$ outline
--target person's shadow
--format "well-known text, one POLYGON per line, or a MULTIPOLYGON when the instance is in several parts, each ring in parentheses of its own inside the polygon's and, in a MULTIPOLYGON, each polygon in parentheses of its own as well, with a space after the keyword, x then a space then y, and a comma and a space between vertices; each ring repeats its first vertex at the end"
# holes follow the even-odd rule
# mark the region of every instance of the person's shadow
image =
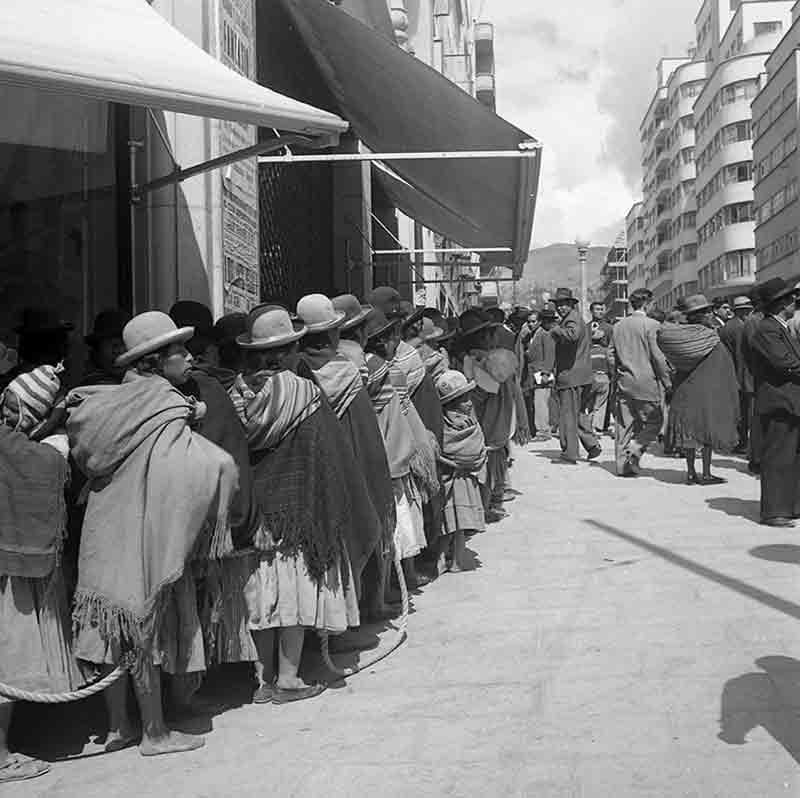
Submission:
POLYGON ((772 562, 778 562, 790 564, 800 564, 800 546, 793 544, 768 544, 752 548, 749 552, 754 557, 772 562))
POLYGON ((751 672, 727 681, 721 696, 720 731, 717 738, 730 745, 746 745, 748 733, 761 726, 800 764, 800 661, 790 657, 776 655, 759 658, 755 663, 764 672, 751 672))
POLYGON ((735 517, 743 518, 757 523, 760 518, 760 502, 757 500, 748 500, 731 497, 714 497, 706 500, 706 504, 712 509, 726 514, 735 517))

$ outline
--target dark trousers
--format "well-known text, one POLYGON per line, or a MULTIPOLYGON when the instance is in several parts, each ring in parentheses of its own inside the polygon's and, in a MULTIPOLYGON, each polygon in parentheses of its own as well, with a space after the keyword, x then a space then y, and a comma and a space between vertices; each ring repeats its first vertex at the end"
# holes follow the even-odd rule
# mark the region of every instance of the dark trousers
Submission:
POLYGON ((748 457, 750 466, 754 468, 759 468, 761 461, 761 451, 763 444, 763 423, 761 417, 755 414, 755 396, 752 394, 747 394, 749 402, 748 404, 749 420, 749 438, 748 457))
POLYGON ((783 517, 788 518, 800 516, 800 417, 782 414, 759 417, 763 438, 761 448, 761 520, 783 517))
POLYGON ((558 389, 559 415, 559 433, 562 452, 568 460, 577 460, 579 455, 579 442, 587 451, 599 445, 592 427, 592 417, 588 411, 591 405, 591 384, 572 388, 558 389))
POLYGON ((753 399, 752 394, 740 391, 739 397, 740 401, 739 443, 742 448, 748 446, 751 422, 751 406, 753 399))
POLYGON ((617 473, 622 474, 631 459, 635 460, 634 465, 638 465, 638 461, 649 446, 656 441, 660 432, 663 419, 661 403, 636 399, 618 392, 616 406, 615 450, 617 473))

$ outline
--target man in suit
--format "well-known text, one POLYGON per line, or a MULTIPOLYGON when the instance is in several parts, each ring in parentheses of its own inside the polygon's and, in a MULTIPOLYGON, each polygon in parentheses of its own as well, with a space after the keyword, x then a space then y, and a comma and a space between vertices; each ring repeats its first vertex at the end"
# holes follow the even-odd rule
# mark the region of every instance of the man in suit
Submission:
POLYGON ((646 315, 653 293, 646 289, 638 289, 630 295, 631 315, 621 319, 615 325, 609 350, 609 360, 613 378, 616 382, 615 431, 615 448, 617 475, 627 477, 637 476, 640 460, 646 450, 658 437, 663 421, 661 386, 668 392, 671 385, 668 364, 657 343, 658 321, 646 315))
POLYGON ((748 294, 755 309, 745 318, 741 344, 741 355, 750 376, 750 385, 751 391, 748 398, 749 412, 748 426, 749 430, 748 461, 748 469, 753 475, 760 472, 760 457, 762 436, 760 422, 755 410, 755 398, 757 387, 753 364, 754 355, 751 346, 752 340, 761 322, 765 317, 761 293, 762 286, 754 286, 748 294))
POLYGON ((774 278, 763 285, 761 291, 766 315, 759 325, 751 340, 752 364, 757 387, 756 400, 756 412, 760 420, 763 437, 761 449, 761 524, 772 527, 795 527, 794 519, 800 517, 800 385, 800 343, 789 331, 789 322, 794 315, 796 293, 795 288, 780 278, 774 278))
POLYGON ((588 329, 577 310, 578 300, 574 298, 570 289, 559 288, 553 301, 559 319, 550 332, 555 341, 556 390, 559 398, 559 433, 563 459, 570 463, 576 463, 579 455, 579 441, 587 451, 587 459, 591 460, 599 456, 602 450, 592 428, 592 419, 588 411, 591 400, 591 388, 593 380, 590 352, 591 343, 588 329))
POLYGON ((726 346, 730 353, 733 360, 739 386, 740 413, 739 442, 736 452, 742 454, 746 453, 748 449, 750 411, 749 405, 753 392, 753 378, 743 352, 745 328, 745 321, 753 311, 753 304, 749 297, 741 296, 735 298, 733 302, 733 315, 719 331, 720 338, 726 346))
POLYGON ((713 313, 712 321, 714 329, 719 332, 730 319, 733 315, 730 304, 728 301, 721 297, 717 297, 712 301, 713 313))

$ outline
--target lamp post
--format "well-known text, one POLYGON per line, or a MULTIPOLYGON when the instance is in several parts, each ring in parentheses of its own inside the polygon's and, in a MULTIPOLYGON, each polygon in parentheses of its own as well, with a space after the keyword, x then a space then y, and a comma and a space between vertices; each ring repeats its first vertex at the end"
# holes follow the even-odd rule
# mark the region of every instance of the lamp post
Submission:
POLYGON ((590 242, 587 238, 581 237, 577 237, 575 243, 577 250, 580 272, 580 311, 583 319, 587 319, 588 301, 587 274, 586 269, 587 259, 590 242))

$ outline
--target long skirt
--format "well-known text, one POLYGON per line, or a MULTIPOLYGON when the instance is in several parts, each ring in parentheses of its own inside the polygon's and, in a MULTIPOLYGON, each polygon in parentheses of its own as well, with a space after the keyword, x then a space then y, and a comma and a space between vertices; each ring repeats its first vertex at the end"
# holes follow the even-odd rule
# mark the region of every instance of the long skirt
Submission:
POLYGON ((401 560, 413 557, 420 553, 427 545, 424 528, 423 506, 420 493, 411 477, 406 477, 399 480, 394 480, 397 519, 394 536, 395 550, 401 560))
POLYGON ((444 507, 444 534, 451 534, 457 531, 474 531, 481 532, 485 531, 485 516, 481 492, 481 485, 476 475, 468 475, 447 479, 444 483, 444 495, 446 500, 444 507))
POLYGON ((249 630, 258 631, 284 627, 305 627, 339 633, 360 625, 359 607, 349 559, 346 554, 331 566, 321 580, 314 579, 309 572, 302 551, 292 555, 276 553, 259 555, 257 567, 245 585, 244 594, 249 630))
MULTIPOLYGON (((73 690, 82 683, 70 649, 68 604, 62 572, 58 569, 51 577, 40 579, 0 576, 0 681, 20 689, 40 692, 57 693, 73 690)), ((0 696, 0 703, 7 703, 6 699, 0 696)))

